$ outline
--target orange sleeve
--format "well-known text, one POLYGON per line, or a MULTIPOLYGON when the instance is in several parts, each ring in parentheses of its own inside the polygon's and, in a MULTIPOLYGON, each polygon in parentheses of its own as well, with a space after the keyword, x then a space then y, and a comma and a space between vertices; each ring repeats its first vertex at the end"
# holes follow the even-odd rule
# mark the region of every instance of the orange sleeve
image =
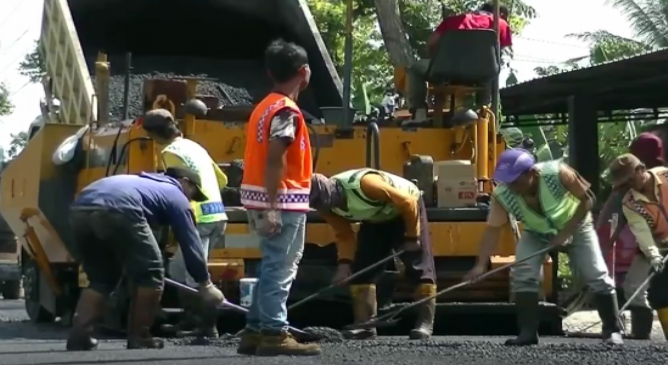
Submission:
POLYGON ((336 245, 338 253, 338 261, 346 260, 353 261, 357 245, 355 233, 352 228, 350 221, 329 211, 318 211, 318 212, 334 231, 336 240, 336 245))
POLYGON ((506 209, 492 196, 490 199, 490 207, 487 222, 488 225, 494 227, 500 227, 508 223, 508 213, 506 209))
POLYGON ((371 173, 364 176, 360 182, 360 187, 363 193, 369 198, 373 200, 385 202, 394 205, 400 213, 404 221, 406 228, 405 237, 419 237, 420 228, 419 221, 418 197, 415 197, 407 193, 393 187, 383 179, 380 175, 371 173))

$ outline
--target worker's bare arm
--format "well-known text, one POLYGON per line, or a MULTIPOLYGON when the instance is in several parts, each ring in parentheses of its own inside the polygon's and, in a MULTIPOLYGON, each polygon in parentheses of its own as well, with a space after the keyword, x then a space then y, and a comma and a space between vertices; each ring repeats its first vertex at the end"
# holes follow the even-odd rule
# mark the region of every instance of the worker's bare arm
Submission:
POLYGON ((285 172, 286 164, 285 159, 288 146, 294 141, 296 132, 297 114, 288 107, 277 112, 271 122, 269 130, 269 141, 265 178, 265 186, 267 190, 270 206, 275 209, 277 203, 277 192, 279 183, 285 172))
POLYGON ((493 196, 490 199, 490 208, 488 216, 487 224, 483 233, 479 246, 477 262, 478 265, 486 265, 497 245, 503 226, 509 223, 508 212, 493 196))
POLYGON ((579 205, 571 218, 558 233, 554 240, 553 244, 564 244, 575 232, 584 218, 585 218, 592 208, 594 203, 593 199, 589 192, 590 184, 585 180, 574 170, 566 165, 562 164, 559 174, 560 181, 567 191, 580 201, 579 205))

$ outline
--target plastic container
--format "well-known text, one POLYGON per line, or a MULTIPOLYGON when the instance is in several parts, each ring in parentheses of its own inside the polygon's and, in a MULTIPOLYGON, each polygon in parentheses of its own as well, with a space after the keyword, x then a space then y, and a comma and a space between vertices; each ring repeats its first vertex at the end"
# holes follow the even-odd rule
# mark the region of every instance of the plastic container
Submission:
POLYGON ((244 307, 250 307, 252 303, 252 299, 253 291, 257 285, 258 279, 256 278, 241 278, 239 287, 240 293, 240 305, 244 307))

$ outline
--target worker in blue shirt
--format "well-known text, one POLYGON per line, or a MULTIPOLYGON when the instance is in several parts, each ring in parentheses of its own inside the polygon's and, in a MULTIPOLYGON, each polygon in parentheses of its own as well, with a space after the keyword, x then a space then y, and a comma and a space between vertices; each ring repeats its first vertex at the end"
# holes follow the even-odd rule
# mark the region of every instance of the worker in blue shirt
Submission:
POLYGON ((102 315, 106 299, 124 276, 131 281, 134 292, 129 315, 127 349, 164 347, 163 340, 151 338, 150 329, 154 322, 162 295, 164 283, 164 269, 161 251, 151 229, 152 226, 170 225, 183 254, 188 272, 195 280, 204 303, 214 305, 223 302, 223 294, 211 283, 204 254, 196 228, 190 201, 207 201, 207 196, 202 192, 199 175, 187 168, 175 167, 166 170, 164 174, 117 175, 100 179, 83 189, 71 209, 71 222, 75 240, 66 244, 73 258, 81 263, 90 283, 81 293, 77 307, 74 325, 67 342, 67 349, 73 351, 91 350, 97 347, 97 340, 93 338, 93 323, 102 315))

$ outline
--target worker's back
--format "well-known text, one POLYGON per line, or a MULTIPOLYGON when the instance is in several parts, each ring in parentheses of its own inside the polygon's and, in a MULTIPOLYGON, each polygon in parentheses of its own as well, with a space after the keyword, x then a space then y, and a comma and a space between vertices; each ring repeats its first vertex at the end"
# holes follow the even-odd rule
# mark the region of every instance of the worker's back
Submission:
POLYGON ((106 207, 125 212, 133 212, 146 218, 150 223, 161 224, 166 224, 168 220, 167 215, 179 205, 185 205, 189 209, 190 205, 177 181, 164 175, 143 173, 139 175, 117 175, 98 180, 82 190, 78 198, 72 205, 77 206, 106 207))

